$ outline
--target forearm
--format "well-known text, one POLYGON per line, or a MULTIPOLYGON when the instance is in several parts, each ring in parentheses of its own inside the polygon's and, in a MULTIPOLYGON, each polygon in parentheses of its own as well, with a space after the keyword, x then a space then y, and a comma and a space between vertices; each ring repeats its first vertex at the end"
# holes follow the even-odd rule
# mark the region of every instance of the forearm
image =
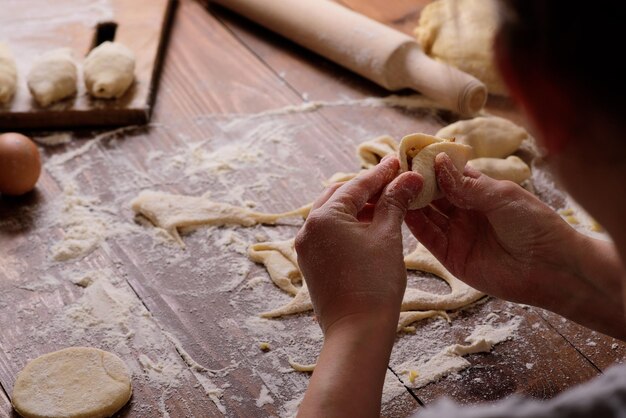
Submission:
POLYGON ((380 404, 385 375, 394 340, 399 312, 387 314, 380 313, 346 317, 334 324, 326 331, 324 344, 304 399, 299 410, 298 417, 343 417, 347 416, 378 417, 380 413, 380 404))
POLYGON ((571 258, 573 267, 572 274, 566 274, 558 275, 553 287, 554 295, 545 302, 547 308, 585 326, 626 341, 626 318, 622 295, 622 278, 625 273, 617 252, 611 243, 590 238, 578 233, 573 242, 571 258))

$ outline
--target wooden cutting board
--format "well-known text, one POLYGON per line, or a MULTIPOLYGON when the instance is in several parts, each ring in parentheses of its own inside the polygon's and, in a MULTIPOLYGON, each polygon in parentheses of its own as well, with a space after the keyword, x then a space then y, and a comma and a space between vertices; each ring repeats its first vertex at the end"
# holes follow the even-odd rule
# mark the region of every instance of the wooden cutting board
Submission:
POLYGON ((18 69, 18 88, 12 101, 4 106, 0 105, 0 132, 13 130, 50 129, 143 124, 149 121, 155 97, 161 64, 176 0, 56 0, 52 3, 48 0, 0 0, 0 39, 9 45, 15 57, 18 69), (82 77, 82 62, 89 51, 104 40, 113 40, 121 42, 132 50, 136 57, 135 82, 122 98, 116 100, 94 99, 87 94, 82 77), (42 53, 61 47, 68 47, 72 49, 79 68, 78 94, 46 108, 42 108, 33 100, 26 83, 26 78, 34 60, 42 53))

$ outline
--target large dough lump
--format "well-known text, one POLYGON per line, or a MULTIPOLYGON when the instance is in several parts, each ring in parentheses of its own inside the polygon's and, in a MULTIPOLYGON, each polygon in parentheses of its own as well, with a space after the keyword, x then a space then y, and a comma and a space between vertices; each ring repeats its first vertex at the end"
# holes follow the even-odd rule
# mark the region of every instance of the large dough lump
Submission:
POLYGON ((0 105, 7 103, 13 96, 15 92, 17 83, 17 71, 15 61, 11 52, 7 45, 0 41, 0 105))
POLYGON ((418 26, 414 32, 424 51, 433 58, 443 61, 473 75, 485 83, 490 93, 501 95, 507 95, 506 89, 493 63, 492 45, 498 22, 496 3, 492 0, 437 0, 428 5, 422 10, 418 26))
POLYGON ((98 98, 119 98, 123 96, 134 80, 135 58, 133 52, 125 46, 119 43, 107 41, 101 44, 90 52, 84 62, 84 76, 86 88, 91 95, 98 98))
POLYGON ((409 204, 409 209, 418 209, 427 206, 432 201, 443 196, 437 186, 434 164, 435 157, 440 153, 445 152, 452 160, 454 165, 462 172, 465 165, 471 156, 472 150, 470 146, 458 143, 433 136, 418 133, 406 136, 401 140, 399 148, 399 158, 402 172, 410 170, 415 171, 421 174, 424 181, 422 190, 417 198, 409 204))
POLYGON ((93 348, 73 347, 43 355, 28 363, 18 375, 13 389, 12 402, 15 409, 25 418, 51 418, 55 417, 74 418, 99 418, 110 417, 127 403, 132 393, 130 374, 124 362, 112 353, 93 348))
POLYGON ((40 106, 46 107, 55 102, 71 96, 75 94, 77 89, 77 68, 69 48, 62 48, 43 53, 34 63, 29 73, 27 82, 30 90, 34 98, 40 106))

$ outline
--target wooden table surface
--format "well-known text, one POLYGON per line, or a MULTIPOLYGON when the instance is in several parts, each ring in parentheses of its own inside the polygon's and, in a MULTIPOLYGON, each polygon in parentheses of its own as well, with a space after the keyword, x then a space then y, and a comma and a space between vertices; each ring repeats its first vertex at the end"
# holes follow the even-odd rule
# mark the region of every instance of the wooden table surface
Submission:
MULTIPOLYGON (((259 209, 278 212, 309 202, 321 191, 321 181, 335 172, 358 170, 354 145, 385 132, 397 137, 416 131, 432 133, 455 118, 452 114, 385 106, 371 107, 362 99, 386 96, 390 93, 226 11, 190 0, 181 0, 176 13, 151 125, 109 133, 75 132, 71 143, 42 149, 45 168, 35 193, 19 199, 0 197, 0 416, 15 416, 8 401, 17 373, 31 358, 70 345, 91 345, 119 353, 133 371, 134 396, 118 416, 145 417, 265 416, 288 416, 305 388, 309 375, 288 370, 288 356, 305 363, 314 361, 322 337, 310 313, 266 322, 256 319, 259 312, 289 299, 270 283, 264 269, 248 261, 242 251, 260 235, 283 240, 294 236, 298 226, 239 228, 202 228, 185 234, 186 250, 162 241, 152 227, 134 221, 128 202, 144 188, 198 195, 210 191, 213 199, 239 203, 254 201, 259 209), (120 322, 112 322, 89 309, 91 322, 70 322, 90 291, 71 280, 87 272, 112 286, 108 295, 126 311, 120 322), (51 250, 75 227, 91 228, 100 221, 104 226, 89 253, 64 261, 53 260, 51 250), (73 224, 65 215, 81 208, 87 224, 73 224), (219 409, 209 396, 213 385, 223 391, 219 409), (258 341, 269 341, 272 349, 266 353, 258 349, 258 341), (215 160, 227 163, 222 174, 210 164, 215 160), (314 109, 300 106, 313 101, 323 102, 314 109)), ((445 395, 464 403, 500 399, 515 392, 545 400, 572 386, 587 381, 626 356, 626 345, 538 309, 491 299, 458 313, 444 332, 436 319, 418 324, 416 334, 399 335, 390 367, 445 345, 462 341, 476 325, 495 317, 497 322, 517 315, 523 318, 515 338, 497 345, 491 353, 468 355, 471 368, 415 391, 404 388, 382 408, 385 416, 405 416, 445 395)), ((401 30, 411 32, 426 1, 343 0, 345 4, 401 30)), ((488 110, 521 122, 520 114, 505 100, 491 98, 488 110)))

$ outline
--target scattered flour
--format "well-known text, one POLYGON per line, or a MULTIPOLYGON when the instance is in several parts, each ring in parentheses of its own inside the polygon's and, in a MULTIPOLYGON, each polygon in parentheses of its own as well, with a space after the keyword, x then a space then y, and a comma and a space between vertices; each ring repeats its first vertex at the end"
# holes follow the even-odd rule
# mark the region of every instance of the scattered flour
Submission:
POLYGON ((260 393, 256 401, 256 406, 260 408, 267 404, 272 404, 274 403, 274 399, 272 398, 268 389, 265 385, 262 385, 261 388, 260 393))

